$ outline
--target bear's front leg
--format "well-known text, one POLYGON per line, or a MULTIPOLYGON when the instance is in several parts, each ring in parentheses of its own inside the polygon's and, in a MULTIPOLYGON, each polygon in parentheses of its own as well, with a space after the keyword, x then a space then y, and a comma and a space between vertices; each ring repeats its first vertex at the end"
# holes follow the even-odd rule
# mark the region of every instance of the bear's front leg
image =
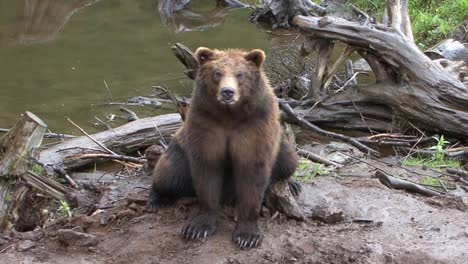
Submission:
POLYGON ((222 167, 218 161, 218 163, 198 160, 193 162, 191 167, 192 177, 195 191, 197 195, 200 207, 199 213, 188 222, 182 229, 181 234, 185 239, 189 240, 202 238, 203 239, 214 234, 216 230, 217 212, 220 206, 220 202, 222 190, 222 167))
POLYGON ((269 183, 269 177, 271 170, 265 162, 252 160, 252 163, 234 164, 234 172, 236 192, 236 206, 238 218, 238 222, 233 235, 233 241, 242 249, 246 249, 253 248, 261 244, 263 237, 258 225, 258 220, 265 191, 269 183))

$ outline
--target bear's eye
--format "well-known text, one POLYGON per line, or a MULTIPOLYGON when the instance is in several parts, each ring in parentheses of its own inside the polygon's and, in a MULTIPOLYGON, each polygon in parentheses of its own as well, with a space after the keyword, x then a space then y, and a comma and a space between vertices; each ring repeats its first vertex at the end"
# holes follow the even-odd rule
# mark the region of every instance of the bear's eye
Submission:
POLYGON ((235 76, 238 81, 242 80, 244 78, 244 74, 242 73, 237 73, 235 76))
POLYGON ((221 79, 223 75, 224 74, 220 71, 215 71, 213 74, 214 79, 217 81, 221 79))

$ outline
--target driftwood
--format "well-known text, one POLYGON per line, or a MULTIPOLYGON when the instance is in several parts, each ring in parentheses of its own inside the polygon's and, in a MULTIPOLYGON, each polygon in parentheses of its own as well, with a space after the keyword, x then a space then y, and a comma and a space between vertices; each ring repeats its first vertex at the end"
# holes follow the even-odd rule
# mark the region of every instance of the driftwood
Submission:
POLYGON ((408 10, 408 0, 386 0, 383 22, 379 23, 354 7, 354 11, 359 14, 363 21, 356 22, 329 16, 321 17, 295 7, 308 4, 308 0, 289 1, 285 0, 264 0, 265 10, 271 5, 275 12, 270 15, 276 18, 268 21, 275 24, 279 19, 288 24, 292 14, 296 15, 292 20, 292 24, 298 27, 304 35, 304 44, 301 50, 301 56, 317 51, 316 65, 310 75, 310 86, 305 94, 297 96, 308 99, 292 105, 296 113, 316 125, 356 130, 365 130, 373 132, 402 131, 411 123, 423 130, 463 138, 468 135, 468 89, 464 84, 468 84, 468 70, 464 62, 444 59, 433 61, 420 50, 414 42, 408 10), (352 79, 350 75, 348 57, 354 51, 367 61, 375 77, 375 83, 369 85, 350 88, 344 87, 337 90, 333 88, 352 79), (347 45, 335 62, 331 61, 331 52, 336 46, 337 39, 347 45), (347 81, 340 82, 334 73, 338 66, 348 64, 347 81))
POLYGON ((216 7, 210 10, 196 11, 189 10, 184 8, 192 1, 190 0, 160 0, 158 3, 158 12, 162 24, 166 26, 171 26, 177 32, 203 31, 221 25, 226 19, 230 11, 234 9, 247 7, 249 6, 237 0, 216 0, 216 7))
POLYGON ((279 0, 264 0, 261 7, 257 8, 251 16, 251 20, 255 22, 263 21, 267 21, 271 23, 273 28, 290 28, 292 25, 291 20, 295 15, 300 14, 315 14, 314 11, 320 14, 324 14, 327 9, 319 5, 310 0, 295 1, 279 0))
MULTIPOLYGON (((57 138, 60 139, 67 139, 77 137, 73 135, 64 134, 60 133, 56 133, 46 132, 48 133, 44 133, 44 138, 53 139, 57 138)), ((0 128, 0 133, 6 133, 10 131, 10 129, 0 128)))
MULTIPOLYGON (((179 114, 168 114, 149 118, 141 118, 114 129, 90 135, 97 141, 116 154, 124 154, 131 153, 157 143, 162 138, 169 140, 171 136, 181 127, 182 121, 179 114)), ((89 154, 104 153, 101 147, 86 136, 81 136, 53 146, 41 152, 39 160, 42 164, 61 167, 66 170, 74 169, 93 162, 91 159, 72 159, 78 155, 89 154)))
POLYGON ((186 68, 187 69, 183 71, 190 79, 194 80, 199 66, 198 62, 195 56, 194 52, 184 45, 180 43, 176 43, 172 48, 172 52, 176 57, 186 68))
POLYGON ((396 177, 389 176, 384 173, 380 171, 376 171, 375 175, 379 180, 380 182, 389 188, 394 189, 401 189, 421 194, 427 196, 439 196, 442 194, 441 193, 434 191, 417 184, 405 180, 394 178, 396 177))
POLYGON ((354 146, 365 153, 367 153, 375 156, 379 156, 379 152, 366 146, 355 139, 344 135, 332 132, 326 131, 312 124, 306 120, 299 116, 294 111, 288 104, 281 104, 282 108, 294 121, 300 125, 305 127, 310 130, 325 136, 345 142, 350 144, 354 146))
POLYGON ((337 166, 335 167, 340 167, 341 165, 337 163, 326 159, 321 157, 318 155, 309 151, 308 151, 301 149, 297 149, 297 154, 304 158, 308 159, 311 161, 319 163, 326 165, 337 166))
MULTIPOLYGON (((335 95, 324 102, 325 106, 348 103, 360 103, 366 101, 369 105, 378 104, 388 107, 386 112, 402 120, 410 121, 425 130, 439 132, 464 137, 468 136, 468 88, 462 84, 460 79, 455 78, 442 67, 423 54, 409 36, 411 32, 407 28, 403 21, 409 21, 405 10, 395 10, 391 7, 389 13, 388 24, 372 27, 334 17, 312 17, 298 16, 294 18, 294 23, 307 34, 312 34, 317 38, 329 40, 340 40, 358 49, 360 54, 365 58, 371 67, 376 77, 377 83, 373 85, 349 89, 335 95)), ((361 117, 380 119, 380 117, 363 110, 368 107, 362 105, 361 117)), ((360 122, 351 112, 348 117, 348 122, 360 122)), ((324 107, 318 106, 317 110, 324 107)))

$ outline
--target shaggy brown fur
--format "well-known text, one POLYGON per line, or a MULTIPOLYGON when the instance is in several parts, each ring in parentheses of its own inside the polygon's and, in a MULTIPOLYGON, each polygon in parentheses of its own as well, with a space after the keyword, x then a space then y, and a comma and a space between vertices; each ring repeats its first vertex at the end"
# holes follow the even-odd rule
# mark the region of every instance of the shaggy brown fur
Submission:
MULTIPOLYGON (((239 50, 230 50, 222 51, 199 48, 196 53, 200 66, 191 103, 184 126, 176 135, 168 149, 162 156, 156 166, 149 202, 150 207, 157 207, 161 202, 183 196, 197 195, 200 205, 200 211, 182 230, 182 234, 187 240, 213 235, 216 229, 217 212, 222 203, 235 203, 238 217, 238 223, 232 239, 242 248, 250 248, 259 245, 262 238, 257 222, 264 194, 271 182, 289 179, 297 167, 297 157, 293 148, 282 136, 277 100, 263 71, 262 65, 265 58, 263 51, 254 50, 247 53, 239 50)), ((297 191, 299 185, 289 180, 291 186, 297 191)))

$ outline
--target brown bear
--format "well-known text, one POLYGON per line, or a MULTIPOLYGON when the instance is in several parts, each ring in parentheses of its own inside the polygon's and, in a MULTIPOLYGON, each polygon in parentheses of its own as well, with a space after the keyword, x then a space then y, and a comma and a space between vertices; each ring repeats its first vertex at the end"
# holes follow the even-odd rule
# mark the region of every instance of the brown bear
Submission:
POLYGON ((297 166, 297 156, 294 149, 286 140, 280 124, 278 103, 262 67, 265 57, 264 52, 258 49, 247 52, 236 50, 219 51, 201 47, 196 52, 199 68, 191 102, 183 128, 176 133, 168 148, 159 160, 154 170, 152 187, 148 203, 149 207, 156 208, 163 203, 179 197, 196 195, 200 206, 199 213, 182 228, 181 234, 186 240, 204 238, 215 233, 218 211, 222 203, 235 203, 238 221, 233 235, 233 240, 241 248, 251 248, 261 244, 262 236, 257 223, 265 192, 271 183, 281 180, 287 180, 291 191, 297 195, 301 186, 290 178, 297 166))

